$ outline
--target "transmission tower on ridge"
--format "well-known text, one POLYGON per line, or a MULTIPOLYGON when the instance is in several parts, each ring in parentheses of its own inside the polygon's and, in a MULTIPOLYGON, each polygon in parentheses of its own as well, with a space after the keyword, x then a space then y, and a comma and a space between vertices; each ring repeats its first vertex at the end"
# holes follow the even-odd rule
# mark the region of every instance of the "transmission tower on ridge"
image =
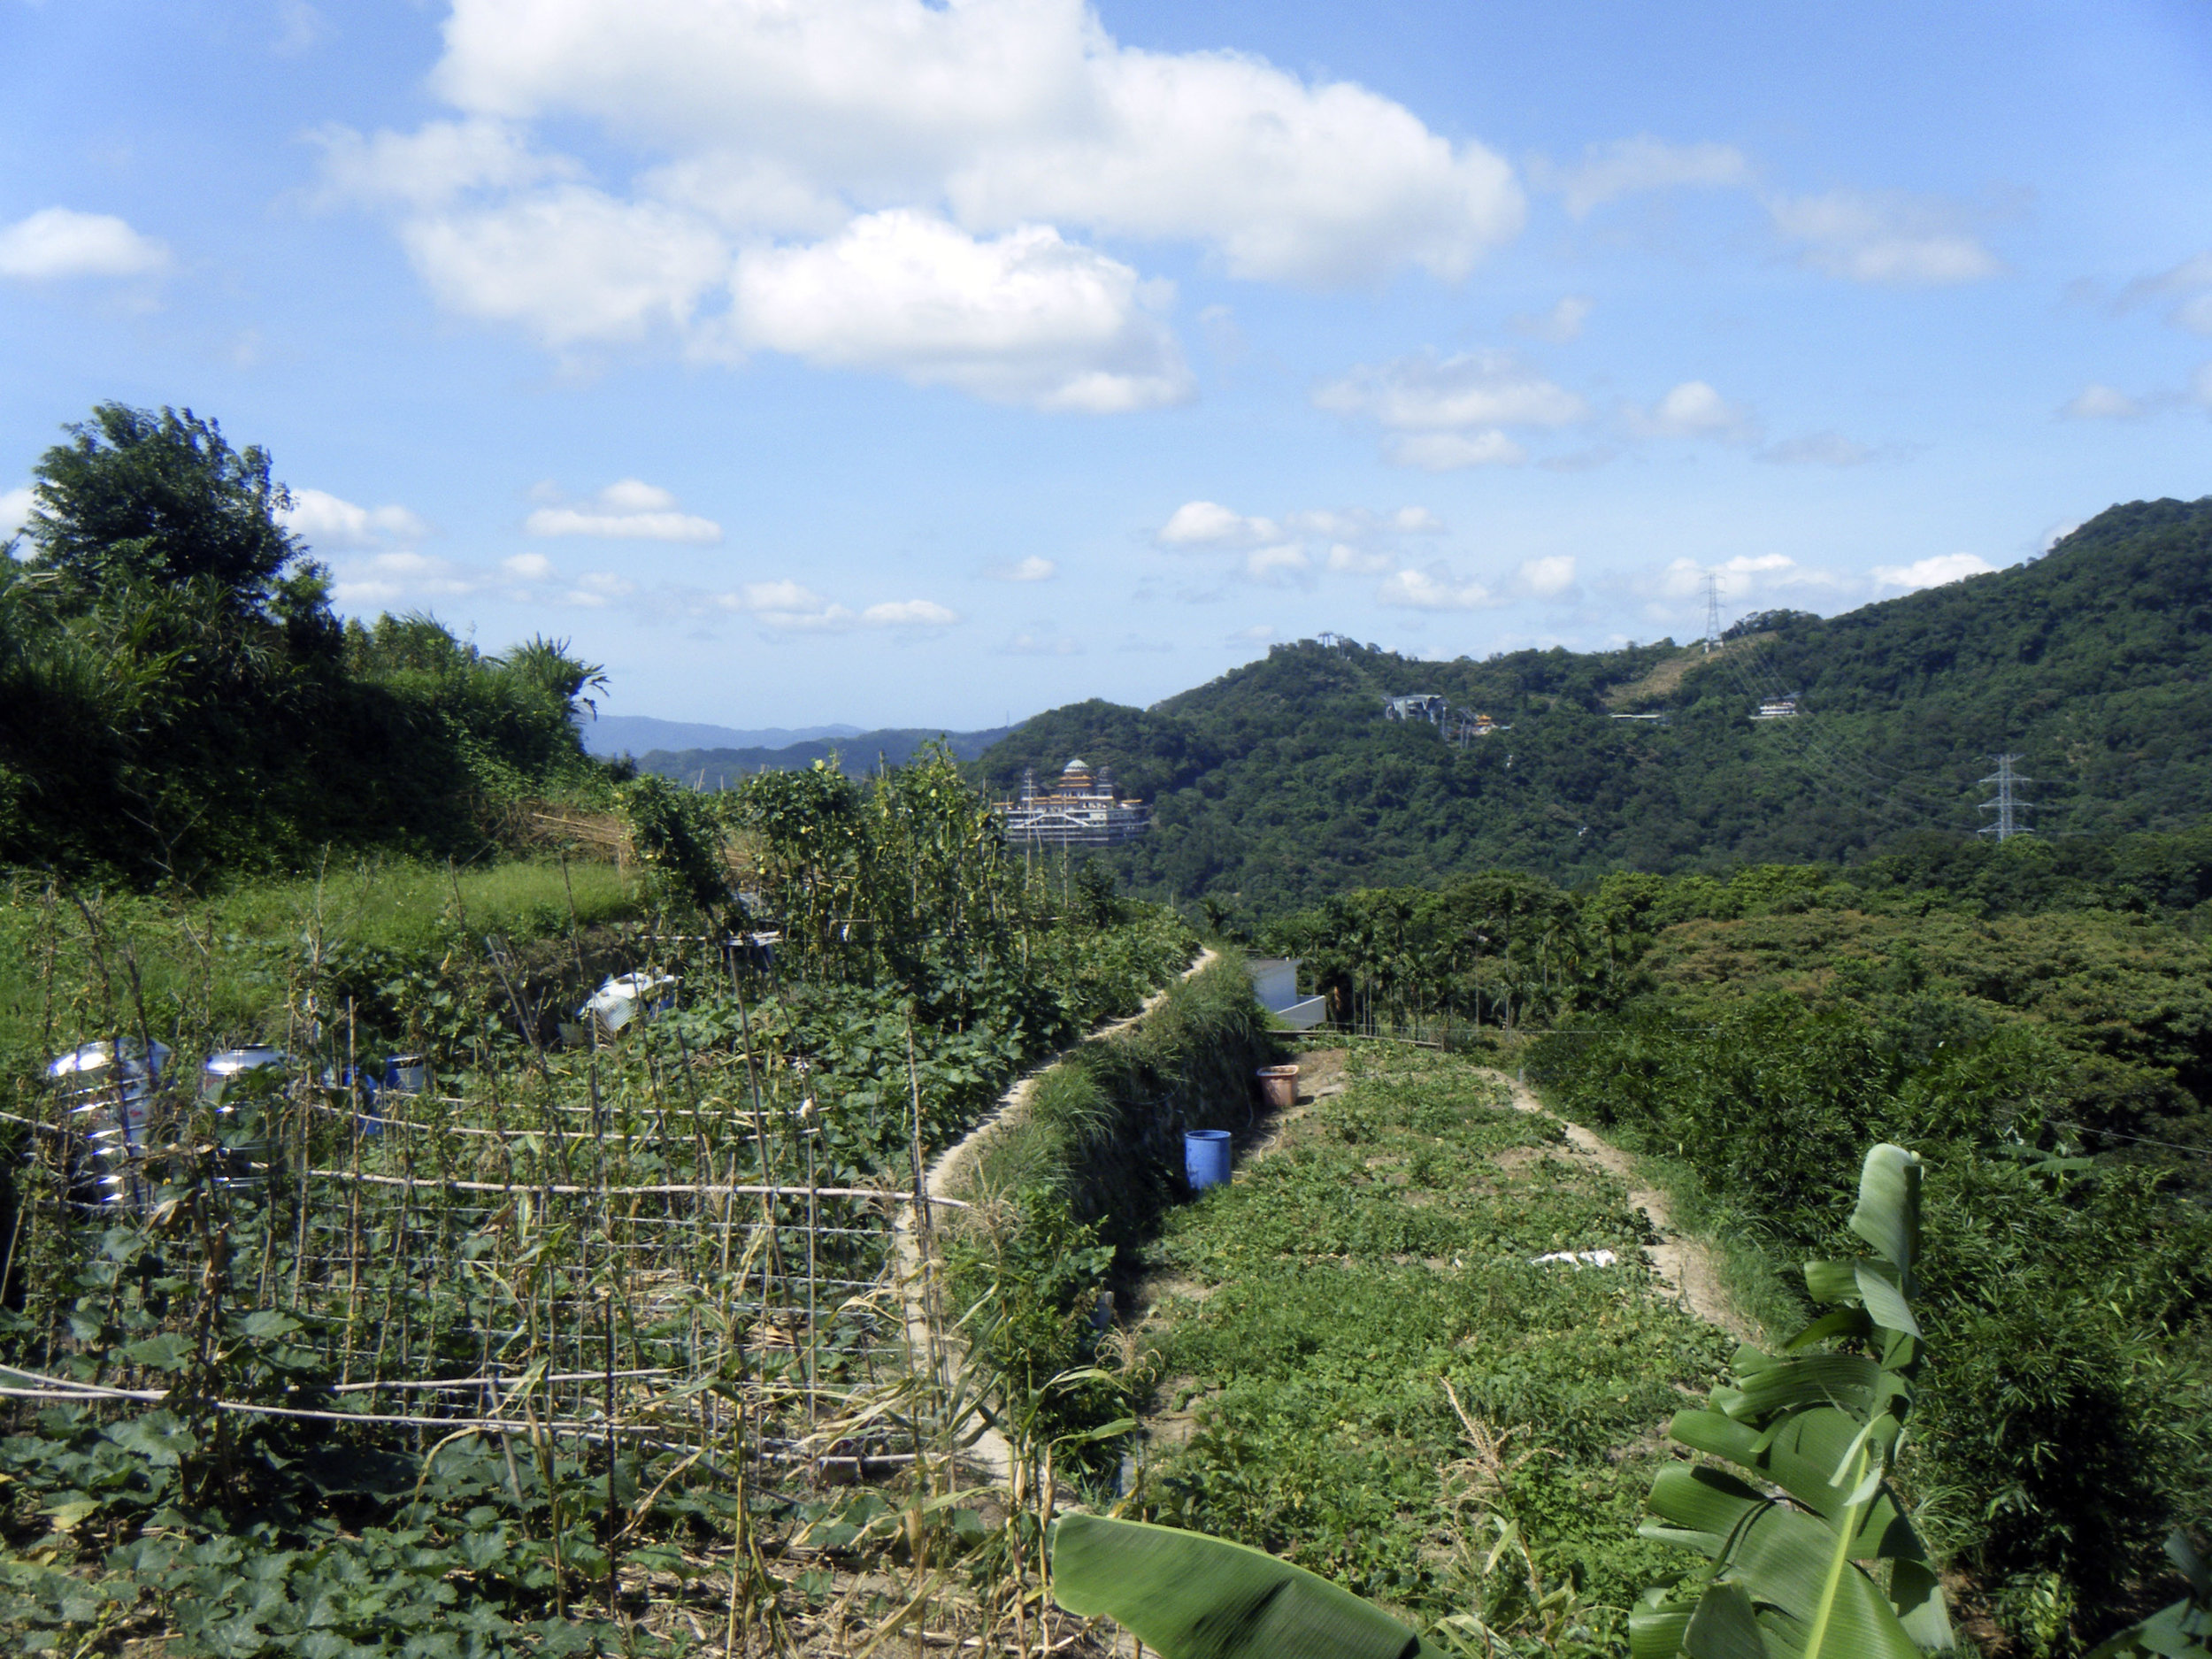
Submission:
POLYGON ((2016 754, 2002 754, 1994 757, 1998 769, 1994 774, 1979 781, 1985 785, 1995 784, 1998 793, 1995 800, 1980 803, 1979 810, 1995 812, 1995 819, 1977 833, 1985 835, 1994 835, 2001 845, 2015 835, 2032 833, 2032 830, 2022 819, 2032 805, 2015 796, 2016 787, 2035 781, 2015 772, 2013 764, 2024 757, 2016 754))
POLYGON ((1717 573, 1709 572, 1705 578, 1707 612, 1704 653, 1709 656, 1720 648, 1719 584, 1717 573))

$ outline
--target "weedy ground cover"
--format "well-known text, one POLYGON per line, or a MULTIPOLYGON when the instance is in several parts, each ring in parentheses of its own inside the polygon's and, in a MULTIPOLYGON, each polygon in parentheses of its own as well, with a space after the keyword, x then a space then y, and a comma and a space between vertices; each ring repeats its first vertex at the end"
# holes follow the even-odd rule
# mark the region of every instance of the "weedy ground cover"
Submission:
POLYGON ((27 1649, 89 1653, 149 1638, 173 1655, 435 1655, 583 1651, 840 1652, 903 1626, 964 1637, 1040 1628, 1034 1586, 1006 1562, 1034 1558, 1035 1509, 963 1486, 950 1454, 995 1377, 939 1377, 904 1340, 888 1221, 933 1150, 972 1125, 1020 1068, 1138 1001, 1190 960, 1193 941, 1173 917, 1006 856, 947 766, 925 767, 768 825, 756 918, 787 921, 782 951, 733 949, 654 864, 635 902, 581 865, 435 879, 278 885, 209 903, 98 895, 25 879, 7 912, 18 1007, 0 1211, 0 1632, 27 1649), (150 1038, 176 1051, 111 1203, 73 1109, 39 1069, 81 1041, 150 1038), (673 1004, 594 1046, 560 1046, 552 1027, 610 966, 671 977, 673 1004), (201 1056, 254 1038, 288 1056, 212 1098, 197 1087, 201 1056), (429 1056, 428 1087, 370 1095, 347 1075, 403 1044, 429 1056), (841 838, 826 858, 806 850, 834 820, 841 838))
POLYGON ((1402 1611, 1417 1624, 1472 1640, 1470 1617, 1507 1642, 1571 1651, 1617 1642, 1635 1595, 1663 1568, 1662 1551, 1635 1537, 1642 1498, 1670 1413, 1720 1374, 1730 1343, 1669 1302, 1640 1263, 1649 1224, 1606 1173, 1565 1156, 1556 1121, 1510 1110, 1502 1081, 1464 1059, 1400 1046, 1357 1044, 1348 1053, 1343 1093, 1317 1099, 1226 1186, 1171 1214, 1148 1255, 1156 1311, 1135 1339, 1156 1378, 1152 1436, 1133 1512, 1261 1547, 1402 1611), (1532 1263, 1550 1252, 1604 1249, 1622 1258, 1613 1268, 1532 1263))

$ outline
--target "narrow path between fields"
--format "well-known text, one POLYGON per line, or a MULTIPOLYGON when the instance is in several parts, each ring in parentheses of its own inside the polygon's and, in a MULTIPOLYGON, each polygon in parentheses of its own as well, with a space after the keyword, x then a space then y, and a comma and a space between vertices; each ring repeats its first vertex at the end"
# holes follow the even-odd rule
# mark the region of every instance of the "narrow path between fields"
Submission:
POLYGON ((1744 1341, 1756 1341, 1757 1334, 1727 1294, 1711 1249, 1701 1240, 1677 1231, 1663 1194, 1639 1184, 1633 1158, 1586 1127, 1558 1118, 1524 1082, 1496 1069, 1486 1068, 1486 1073, 1507 1086, 1514 1110, 1550 1118, 1562 1123, 1571 1156, 1603 1169, 1627 1187, 1629 1202, 1646 1215, 1661 1241, 1644 1247, 1658 1278, 1693 1315, 1744 1341))
MULTIPOLYGON (((1104 1025, 1033 1066, 1008 1090, 995 1110, 956 1142, 942 1149, 928 1165, 924 1180, 924 1191, 932 1203, 949 1200, 956 1183, 986 1143, 1024 1121, 1037 1079, 1082 1044, 1128 1028, 1152 1013, 1169 996, 1171 987, 1164 987, 1148 997, 1135 1014, 1104 1025)), ((932 1353, 927 1310, 929 1286, 915 1224, 915 1207, 910 1202, 900 1209, 894 1227, 906 1336, 918 1356, 932 1353)), ((1012 1450, 997 1429, 987 1427, 963 1453, 995 1483, 1011 1479, 1012 1450)), ((1187 981, 1219 960, 1219 953, 1208 946, 1178 978, 1187 981)), ((941 1343, 936 1347, 939 1363, 949 1370, 954 1361, 941 1343)))

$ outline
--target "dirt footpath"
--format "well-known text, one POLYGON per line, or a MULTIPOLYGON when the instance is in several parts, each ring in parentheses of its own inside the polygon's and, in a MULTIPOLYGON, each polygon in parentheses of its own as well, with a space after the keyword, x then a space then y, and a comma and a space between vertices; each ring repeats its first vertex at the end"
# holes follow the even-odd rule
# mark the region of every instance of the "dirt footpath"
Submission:
MULTIPOLYGON (((1626 1185, 1631 1205, 1644 1211, 1661 1241, 1645 1247, 1659 1279, 1694 1316, 1746 1342, 1756 1341, 1756 1333, 1727 1296, 1711 1252, 1702 1241, 1677 1233, 1663 1194, 1639 1184, 1632 1158, 1586 1128, 1562 1121, 1571 1156, 1594 1164, 1626 1185)), ((1493 1068, 1488 1073, 1508 1087, 1514 1108, 1524 1112, 1553 1117, 1532 1089, 1516 1079, 1493 1068)))

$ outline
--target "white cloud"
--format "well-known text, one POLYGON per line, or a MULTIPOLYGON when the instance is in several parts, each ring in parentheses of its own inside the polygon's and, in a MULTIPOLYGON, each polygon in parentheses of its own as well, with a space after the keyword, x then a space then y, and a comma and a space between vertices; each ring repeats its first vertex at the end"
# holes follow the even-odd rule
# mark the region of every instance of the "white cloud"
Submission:
POLYGON ((1340 413, 1368 415, 1387 427, 1402 430, 1445 429, 1474 426, 1561 426, 1584 419, 1589 411, 1582 399, 1548 381, 1506 352, 1481 351, 1438 359, 1432 353, 1397 359, 1374 368, 1361 366, 1315 392, 1316 405, 1340 413))
POLYGON ((418 271, 442 304, 460 314, 521 326, 557 350, 668 337, 696 357, 774 349, 826 365, 886 372, 1004 402, 1105 413, 1183 401, 1192 386, 1173 337, 1156 316, 1168 292, 1078 237, 1196 243, 1233 277, 1323 287, 1371 284, 1410 265, 1454 280, 1522 227, 1525 205, 1509 165, 1482 144, 1440 136, 1402 105, 1348 82, 1310 82, 1237 51, 1158 53, 1122 47, 1082 0, 812 0, 805 6, 661 0, 456 0, 433 85, 455 111, 410 134, 323 132, 325 199, 364 201, 391 213, 418 271), (626 180, 592 182, 580 161, 544 148, 547 133, 580 127, 634 168, 626 180))
POLYGON ((1568 214, 1579 219, 1603 204, 1627 194, 1668 188, 1745 186, 1752 180, 1752 169, 1746 157, 1733 147, 1712 142, 1674 144, 1647 134, 1586 147, 1582 162, 1571 167, 1547 163, 1532 164, 1532 178, 1561 193, 1568 214))
POLYGON ((84 213, 57 206, 43 209, 0 229, 0 276, 29 280, 53 280, 78 277, 124 277, 150 274, 166 268, 171 257, 165 244, 135 232, 123 219, 110 215, 84 213))
POLYGON ((1384 606, 1426 611, 1461 611, 1485 608, 1502 603, 1479 581, 1459 580, 1440 563, 1423 568, 1402 568, 1383 581, 1376 590, 1375 601, 1384 606))
POLYGON ((1256 624, 1233 633, 1226 637, 1225 642, 1232 647, 1256 647, 1264 645, 1275 639, 1277 631, 1272 625, 1256 624))
POLYGON ((2141 415, 2144 407, 2137 399, 2116 388, 2101 383, 2091 383, 2062 406, 2061 413, 2069 419, 2126 419, 2141 415))
POLYGON ((1905 566, 1876 566, 1872 572, 1877 588, 1914 590, 1947 584, 1993 570, 1995 566, 1976 554, 1963 552, 1927 557, 1905 566))
POLYGON ((1877 458, 1877 450, 1832 431, 1825 431, 1774 443, 1758 453, 1758 460, 1780 465, 1809 465, 1839 466, 1861 465, 1877 458))
POLYGON ((880 603, 868 606, 861 612, 861 622, 865 626, 911 628, 949 626, 961 620, 957 613, 934 602, 917 599, 905 601, 880 603))
POLYGON ((1363 549, 1339 542, 1330 547, 1325 557, 1326 568, 1334 572, 1359 574, 1379 574, 1395 569, 1396 558, 1388 552, 1374 549, 1363 549))
POLYGON ((1525 561, 1517 571, 1516 585, 1523 592, 1540 598, 1559 598, 1572 590, 1576 583, 1577 562, 1572 555, 1552 555, 1525 561))
POLYGON ((1256 549, 1246 556, 1244 568, 1246 575, 1256 581, 1276 585, 1309 571, 1313 562, 1302 549, 1294 542, 1256 549))
POLYGON ((1048 220, 1127 237, 1196 241, 1210 246, 1234 276, 1323 283, 1369 281, 1409 264, 1453 278, 1521 227, 1524 204, 1509 165, 1485 147, 1438 136, 1401 105, 1345 81, 1311 86, 1253 57, 1230 52, 1156 53, 1121 47, 1079 0, 926 5, 922 0, 819 0, 803 7, 686 4, 681 0, 457 0, 433 84, 453 105, 477 117, 516 120, 583 117, 640 148, 664 152, 704 172, 771 170, 806 189, 865 209, 945 202, 964 228, 985 233, 1048 220))
POLYGON ((1642 435, 1659 437, 1692 437, 1735 434, 1744 430, 1750 422, 1746 411, 1727 402, 1709 383, 1694 380, 1674 386, 1650 411, 1631 411, 1631 426, 1642 435))
POLYGON ((366 558, 335 561, 333 600, 342 608, 362 609, 411 601, 465 596, 479 592, 488 581, 486 572, 412 550, 380 551, 366 558))
POLYGON ((1277 539, 1282 532, 1273 520, 1240 515, 1217 503, 1197 499, 1179 507, 1158 534, 1157 541, 1168 547, 1240 547, 1277 539))
POLYGON ((1846 585, 1834 573, 1802 565, 1787 555, 1774 553, 1763 555, 1739 555, 1716 565, 1704 565, 1686 557, 1675 559, 1654 580, 1642 584, 1647 590, 1671 600, 1702 599, 1708 575, 1717 576, 1722 600, 1740 604, 1768 590, 1802 588, 1840 588, 1846 585))
POLYGON ((991 579, 1011 583, 1033 583, 1053 580, 1059 573, 1056 561, 1032 554, 1017 562, 995 565, 985 572, 991 579))
POLYGON ((22 533, 36 503, 33 487, 23 486, 0 493, 0 541, 22 533))
POLYGON ((2118 302, 2122 310, 2158 299, 2173 298, 2177 302, 2166 318, 2170 324, 2192 334, 2212 336, 2212 249, 2197 254, 2162 273, 2131 283, 2118 302))
MULTIPOLYGON (((1303 508, 1271 517, 1242 514, 1217 502, 1195 499, 1179 507, 1154 539, 1164 549, 1194 554, 1242 554, 1238 569, 1244 579, 1268 586, 1304 585, 1318 572, 1372 576, 1396 571, 1402 561, 1396 549, 1407 537, 1436 535, 1446 528, 1442 521, 1426 507, 1405 506, 1386 513, 1361 508, 1303 508)), ((1219 591, 1207 590, 1204 598, 1219 598, 1219 591)))
POLYGON ((678 511, 677 498, 665 490, 631 477, 608 486, 584 505, 549 505, 533 511, 524 521, 526 534, 546 537, 583 536, 606 539, 654 541, 695 544, 713 544, 722 541, 723 528, 713 520, 678 511))
POLYGON ((1857 281, 1897 286, 1942 286, 1981 280, 2001 273, 2002 265, 1966 227, 1967 214, 1956 205, 1935 199, 1845 188, 1814 196, 1770 197, 1765 204, 1778 233, 1801 245, 1801 262, 1810 268, 1857 281))
POLYGON ((874 603, 856 611, 844 604, 828 600, 799 582, 785 580, 747 584, 738 591, 716 596, 714 603, 723 609, 746 612, 773 631, 796 633, 846 632, 860 628, 889 629, 918 629, 949 626, 962 620, 957 613, 936 603, 922 599, 874 603))
POLYGON ((422 210, 442 207, 472 191, 511 191, 552 178, 578 178, 583 169, 571 159, 534 152, 521 128, 495 119, 479 118, 458 121, 432 121, 411 134, 383 131, 365 135, 341 127, 326 127, 313 136, 323 150, 324 205, 345 200, 361 200, 422 210))
POLYGON ((579 577, 574 587, 562 595, 564 603, 587 608, 602 608, 612 603, 629 598, 638 592, 636 583, 616 573, 603 572, 588 572, 579 577))
POLYGON ((1436 472, 1455 470, 1481 465, 1518 465, 1527 459, 1526 450, 1505 434, 1495 429, 1471 434, 1431 433, 1400 438, 1388 446, 1387 457, 1395 464, 1436 472))
POLYGON ((542 554, 526 553, 510 557, 502 561, 502 570, 511 577, 522 581, 541 582, 555 580, 557 573, 549 560, 542 554))
POLYGON ((465 316, 518 325, 554 349, 643 340, 662 330, 688 337, 703 300, 727 279, 730 257, 721 235, 693 216, 657 203, 624 201, 581 185, 561 185, 488 206, 458 208, 416 216, 402 223, 400 235, 419 273, 443 305, 465 316))
POLYGON ((431 534, 430 526, 411 511, 396 503, 369 509, 318 489, 303 488, 293 491, 293 505, 279 515, 285 526, 302 537, 311 548, 336 549, 368 549, 384 547, 393 541, 413 543, 431 534))
POLYGON ((1517 333, 1554 343, 1567 343, 1578 338, 1594 304, 1587 296, 1568 296, 1559 300, 1549 311, 1540 314, 1515 316, 1511 324, 1517 333))
POLYGON ((1086 648, 1080 640, 1068 635, 1052 635, 1048 632, 1022 631, 1012 635, 998 649, 1002 654, 1015 656, 1071 657, 1083 655, 1086 648))
POLYGON ((1171 333, 1152 312, 1165 295, 1127 265, 1065 240, 1049 227, 1025 226, 985 242, 934 216, 896 209, 858 218, 836 239, 809 246, 749 250, 740 256, 733 278, 733 335, 741 347, 783 351, 824 366, 886 370, 920 385, 949 385, 990 401, 1096 413, 1118 412, 1186 402, 1194 387, 1171 333))

